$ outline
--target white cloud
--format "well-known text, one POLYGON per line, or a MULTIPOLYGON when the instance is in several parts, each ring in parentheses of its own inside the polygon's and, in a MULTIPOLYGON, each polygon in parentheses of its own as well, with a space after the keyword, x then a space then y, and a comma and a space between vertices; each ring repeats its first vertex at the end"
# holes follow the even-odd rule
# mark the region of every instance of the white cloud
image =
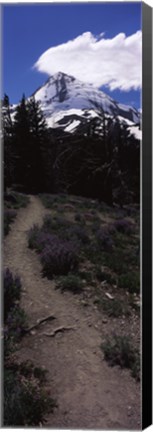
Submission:
POLYGON ((95 37, 91 32, 87 32, 65 43, 51 48, 44 52, 37 61, 34 66, 39 71, 51 75, 59 71, 69 74, 83 81, 93 83, 97 88, 103 85, 107 85, 112 90, 118 89, 126 91, 133 89, 137 89, 141 88, 141 74, 142 52, 142 35, 141 31, 138 31, 132 35, 127 37, 123 32, 110 39, 106 39, 103 33, 95 37))

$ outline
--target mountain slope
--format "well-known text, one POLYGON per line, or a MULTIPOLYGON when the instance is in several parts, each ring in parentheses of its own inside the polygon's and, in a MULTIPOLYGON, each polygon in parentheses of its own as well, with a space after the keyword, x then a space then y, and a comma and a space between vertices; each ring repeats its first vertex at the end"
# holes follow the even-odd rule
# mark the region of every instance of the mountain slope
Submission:
POLYGON ((118 103, 103 92, 97 89, 91 84, 87 84, 76 79, 61 72, 60 72, 50 77, 45 84, 34 93, 35 99, 40 102, 42 110, 50 127, 60 127, 67 132, 75 132, 80 124, 87 122, 94 118, 100 118, 103 112, 104 112, 106 116, 118 117, 121 123, 125 123, 129 129, 130 133, 135 134, 139 140, 141 137, 141 133, 138 126, 140 122, 140 113, 132 107, 118 103))

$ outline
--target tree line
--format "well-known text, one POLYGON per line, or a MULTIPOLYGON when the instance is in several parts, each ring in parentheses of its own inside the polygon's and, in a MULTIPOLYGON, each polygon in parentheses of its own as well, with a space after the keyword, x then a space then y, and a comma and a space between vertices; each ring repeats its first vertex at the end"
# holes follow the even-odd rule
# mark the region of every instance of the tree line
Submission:
POLYGON ((129 134, 126 125, 121 124, 117 118, 107 118, 102 110, 99 114, 99 118, 95 118, 87 122, 81 123, 75 134, 65 133, 59 128, 54 129, 48 128, 39 103, 33 97, 28 100, 23 96, 20 103, 16 107, 12 114, 8 96, 5 94, 2 105, 3 128, 4 172, 4 188, 10 187, 14 187, 28 193, 37 193, 41 192, 56 193, 68 193, 97 198, 111 204, 115 202, 121 206, 125 203, 134 202, 139 202, 140 186, 140 143, 134 136, 129 134))

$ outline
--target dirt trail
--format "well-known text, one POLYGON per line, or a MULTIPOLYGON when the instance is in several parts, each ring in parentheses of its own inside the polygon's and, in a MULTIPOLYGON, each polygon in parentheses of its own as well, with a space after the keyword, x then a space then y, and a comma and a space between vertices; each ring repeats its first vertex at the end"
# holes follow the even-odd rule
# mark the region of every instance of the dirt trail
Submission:
POLYGON ((42 224, 43 215, 47 212, 37 197, 31 196, 29 205, 24 209, 20 209, 9 234, 6 238, 4 246, 4 265, 9 267, 12 272, 20 275, 23 289, 22 304, 28 316, 29 325, 34 324, 39 319, 51 314, 55 316, 56 320, 45 323, 23 338, 17 355, 20 360, 31 360, 38 366, 45 367, 48 371, 48 386, 51 390, 51 395, 57 399, 58 405, 53 414, 47 417, 46 426, 51 428, 88 429, 140 429, 140 387, 130 375, 128 370, 122 370, 118 367, 110 368, 104 360, 100 347, 102 336, 102 318, 94 307, 84 307, 80 304, 79 297, 67 292, 63 294, 58 290, 54 290, 54 282, 41 277, 41 265, 37 255, 27 247, 27 232, 34 223, 42 224), (50 333, 59 326, 71 326, 75 328, 58 334, 54 337, 45 336, 44 333, 50 333))

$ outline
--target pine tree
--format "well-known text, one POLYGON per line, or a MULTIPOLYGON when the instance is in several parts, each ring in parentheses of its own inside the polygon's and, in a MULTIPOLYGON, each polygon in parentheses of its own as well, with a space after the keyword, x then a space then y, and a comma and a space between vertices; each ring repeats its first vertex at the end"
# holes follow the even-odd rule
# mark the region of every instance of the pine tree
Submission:
POLYGON ((34 97, 27 101, 26 100, 24 94, 22 99, 16 110, 14 127, 15 133, 15 139, 18 158, 17 170, 18 182, 22 184, 26 191, 35 192, 41 191, 44 186, 44 179, 43 156, 43 146, 47 138, 47 127, 42 113, 40 109, 39 103, 35 101, 34 97))
POLYGON ((4 169, 4 189, 6 190, 7 186, 9 186, 12 184, 14 176, 14 158, 13 135, 13 126, 11 116, 9 98, 5 93, 2 103, 2 125, 3 145, 3 149, 4 169))
POLYGON ((30 132, 35 140, 38 140, 43 143, 45 138, 47 135, 47 125, 44 117, 40 107, 40 103, 39 102, 35 100, 34 95, 29 101, 27 105, 28 109, 29 120, 30 124, 30 132))
POLYGON ((22 187, 26 188, 27 182, 29 178, 30 155, 30 128, 28 111, 27 104, 25 99, 25 95, 23 94, 20 104, 17 106, 16 111, 14 118, 14 129, 15 145, 17 157, 16 170, 16 182, 23 186, 22 187))
POLYGON ((33 186, 35 190, 43 191, 45 184, 45 171, 44 167, 45 157, 45 152, 47 151, 48 141, 48 132, 47 125, 40 107, 40 102, 36 101, 34 97, 29 100, 28 105, 28 112, 30 129, 31 143, 31 174, 33 186))

